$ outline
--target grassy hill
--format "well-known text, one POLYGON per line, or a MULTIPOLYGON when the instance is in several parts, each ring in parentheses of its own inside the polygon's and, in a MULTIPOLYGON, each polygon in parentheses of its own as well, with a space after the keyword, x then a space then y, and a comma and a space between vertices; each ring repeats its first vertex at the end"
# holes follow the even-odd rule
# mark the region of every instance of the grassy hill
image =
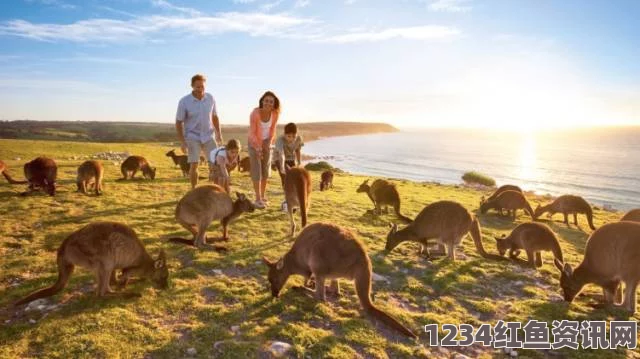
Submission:
MULTIPOLYGON (((270 341, 283 341, 293 345, 291 356, 309 358, 414 358, 455 357, 456 352, 472 357, 504 357, 502 351, 477 345, 440 349, 428 346, 428 336, 420 329, 427 324, 494 323, 498 320, 525 322, 532 318, 550 323, 554 320, 613 320, 623 314, 615 310, 595 309, 590 305, 601 299, 601 289, 588 285, 585 295, 569 305, 561 300, 557 273, 549 253, 542 254, 546 264, 537 272, 514 263, 489 261, 478 256, 469 237, 464 240, 459 261, 435 260, 431 262, 418 255, 416 244, 403 244, 387 255, 383 252, 389 222, 398 222, 394 215, 374 216, 366 212, 373 206, 366 195, 354 192, 365 177, 337 173, 332 191, 318 192, 319 173, 312 173, 314 191, 311 196, 310 222, 327 221, 352 229, 367 245, 374 272, 388 279, 373 282, 374 302, 421 336, 417 341, 408 340, 363 315, 351 282, 342 279, 343 296, 321 304, 290 289, 303 281, 293 276, 277 300, 271 298, 262 257, 278 258, 291 247, 287 216, 276 207, 283 197, 278 178, 271 178, 268 193, 272 207, 243 216, 231 225, 228 254, 200 250, 166 242, 166 237, 187 234, 174 220, 175 205, 190 186, 164 154, 170 146, 161 144, 112 144, 42 141, 0 140, 0 159, 6 160, 14 177, 22 178, 21 164, 42 153, 58 159, 60 188, 56 197, 38 195, 19 197, 25 186, 11 186, 3 181, 0 185, 0 357, 115 358, 175 358, 187 356, 225 358, 264 357, 270 341), (126 290, 142 293, 140 298, 97 299, 93 293, 93 274, 77 268, 66 289, 48 300, 45 310, 9 307, 11 303, 36 289, 52 284, 57 276, 55 264, 56 249, 68 234, 95 220, 112 220, 126 223, 135 230, 153 256, 163 247, 169 256, 170 287, 162 292, 143 282, 135 282, 126 290), (120 175, 118 163, 106 162, 105 195, 98 197, 76 194, 74 179, 79 161, 67 160, 76 155, 88 155, 109 150, 143 154, 159 169, 156 181, 115 182, 120 175)), ((474 212, 483 193, 470 188, 395 180, 401 194, 404 214, 414 217, 426 204, 443 199, 457 200, 474 212)), ((583 215, 578 228, 557 222, 547 222, 560 237, 566 260, 574 265, 580 262, 589 230, 583 215)), ((520 357, 619 358, 638 356, 638 352, 563 349, 558 351, 519 350, 520 357)), ((495 253, 494 237, 510 231, 517 223, 528 220, 520 213, 516 224, 493 213, 480 216, 485 249, 495 253)), ((251 194, 249 176, 233 172, 233 190, 251 194)), ((619 219, 621 214, 595 210, 595 226, 619 219)), ((219 223, 211 224, 209 237, 220 236, 219 223)))
MULTIPOLYGON (((121 122, 72 122, 36 121, 0 121, 0 138, 11 139, 31 139, 69 141, 131 143, 177 141, 174 123, 143 123, 121 122)), ((331 122, 319 122, 317 123, 299 123, 299 130, 308 141, 323 137, 397 131, 393 126, 381 123, 331 122)), ((248 126, 234 125, 226 125, 223 121, 221 125, 224 139, 236 138, 246 143, 248 126)), ((278 133, 283 132, 284 122, 278 126, 278 133)))

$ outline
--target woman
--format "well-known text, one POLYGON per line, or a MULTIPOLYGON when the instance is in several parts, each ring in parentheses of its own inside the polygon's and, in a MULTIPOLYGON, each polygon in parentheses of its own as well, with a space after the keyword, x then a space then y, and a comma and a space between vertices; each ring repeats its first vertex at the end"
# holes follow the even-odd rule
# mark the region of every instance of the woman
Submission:
POLYGON ((280 102, 276 95, 270 91, 266 91, 259 100, 259 107, 254 109, 250 116, 249 136, 248 140, 249 146, 248 150, 250 159, 251 175, 254 187, 256 202, 255 200, 255 208, 265 208, 268 202, 265 196, 268 178, 270 175, 270 148, 275 137, 275 130, 280 111, 280 102))

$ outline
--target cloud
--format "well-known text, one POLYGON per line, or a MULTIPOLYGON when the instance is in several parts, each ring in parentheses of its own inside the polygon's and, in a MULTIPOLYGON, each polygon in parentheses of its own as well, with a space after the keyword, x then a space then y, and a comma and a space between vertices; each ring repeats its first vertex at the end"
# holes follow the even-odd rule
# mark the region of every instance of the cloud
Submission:
POLYGON ((230 12, 217 14, 213 16, 201 16, 188 18, 156 15, 140 17, 128 20, 104 19, 95 19, 83 20, 68 24, 33 23, 25 20, 12 20, 0 24, 0 35, 8 35, 49 42, 55 41, 90 42, 119 42, 151 37, 165 31, 169 31, 186 34, 214 35, 231 32, 248 34, 252 36, 274 36, 285 35, 288 31, 301 25, 314 23, 314 20, 295 17, 284 14, 245 13, 230 12))
POLYGON ((69 4, 59 0, 24 0, 28 3, 36 3, 47 6, 51 6, 60 8, 65 9, 75 9, 76 7, 75 5, 69 4))
POLYGON ((354 4, 357 0, 346 0, 345 3, 346 5, 350 5, 354 4))
POLYGON ((428 8, 430 11, 451 12, 465 12, 470 11, 473 7, 466 5, 472 0, 436 0, 429 3, 428 8))
POLYGON ((172 4, 165 0, 151 0, 152 5, 159 8, 176 11, 187 14, 191 16, 201 16, 202 14, 201 12, 197 10, 192 8, 182 7, 176 6, 172 4))
POLYGON ((233 3, 238 4, 248 4, 256 2, 258 0, 233 0, 233 3))
POLYGON ((106 6, 99 6, 96 8, 103 10, 111 12, 117 14, 126 16, 134 18, 139 16, 130 12, 125 11, 116 9, 106 6))
POLYGON ((320 39, 321 42, 338 43, 373 42, 387 40, 395 38, 399 38, 417 40, 438 40, 449 39, 457 36, 461 33, 458 29, 444 26, 429 25, 420 26, 397 28, 393 28, 377 31, 362 31, 339 35, 335 35, 320 39))
POLYGON ((283 1, 284 0, 277 0, 277 1, 266 3, 260 6, 260 9, 263 11, 268 12, 274 8, 280 5, 283 1))
POLYGON ((312 2, 309 0, 296 0, 295 5, 294 3, 294 8, 303 8, 308 6, 312 2))

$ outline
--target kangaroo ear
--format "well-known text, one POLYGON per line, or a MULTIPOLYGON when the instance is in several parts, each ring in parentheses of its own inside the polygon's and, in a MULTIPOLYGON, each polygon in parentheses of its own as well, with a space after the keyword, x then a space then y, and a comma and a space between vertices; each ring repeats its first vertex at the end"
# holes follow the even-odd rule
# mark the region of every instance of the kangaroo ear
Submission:
POLYGON ((161 250, 159 254, 157 259, 154 261, 154 265, 155 269, 159 269, 165 267, 166 265, 166 256, 164 250, 161 250))
POLYGON ((563 272, 568 276, 571 276, 573 272, 573 270, 570 264, 566 263, 565 263, 563 268, 563 272))
POLYGON ((563 264, 560 260, 556 258, 555 260, 554 258, 554 264, 559 271, 563 271, 563 264))
POLYGON ((276 269, 281 271, 284 266, 284 258, 281 258, 276 264, 276 269))
POLYGON ((263 256, 262 259, 263 263, 269 267, 273 267, 274 265, 274 263, 269 260, 266 256, 263 256))

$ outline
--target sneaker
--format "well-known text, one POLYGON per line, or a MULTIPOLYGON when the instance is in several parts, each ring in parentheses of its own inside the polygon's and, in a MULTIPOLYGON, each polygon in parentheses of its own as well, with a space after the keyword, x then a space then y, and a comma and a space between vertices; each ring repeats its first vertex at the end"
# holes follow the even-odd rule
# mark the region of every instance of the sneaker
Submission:
POLYGON ((254 203, 254 207, 258 209, 264 209, 265 207, 264 203, 262 201, 258 200, 257 199, 254 203))

